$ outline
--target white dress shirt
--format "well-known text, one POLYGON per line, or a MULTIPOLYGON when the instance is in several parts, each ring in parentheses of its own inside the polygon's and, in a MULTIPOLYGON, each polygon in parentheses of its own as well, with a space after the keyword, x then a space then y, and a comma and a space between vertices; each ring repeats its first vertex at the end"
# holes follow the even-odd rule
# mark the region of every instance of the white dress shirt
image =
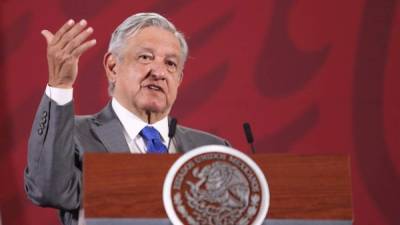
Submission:
POLYGON ((143 128, 147 126, 151 126, 155 128, 160 134, 164 145, 167 146, 169 140, 168 133, 169 129, 168 124, 168 118, 166 117, 159 121, 155 123, 150 125, 145 122, 122 106, 114 97, 112 100, 112 107, 124 128, 124 135, 130 149, 131 153, 146 153, 146 145, 143 139, 139 133, 143 128))
MULTIPOLYGON (((139 133, 146 126, 152 126, 160 133, 162 140, 163 144, 168 147, 169 138, 168 135, 169 130, 168 121, 168 116, 159 121, 153 124, 148 124, 132 113, 124 107, 113 97, 111 104, 113 109, 121 123, 123 127, 123 133, 131 153, 146 153, 147 149, 144 140, 139 133)), ((60 105, 64 105, 72 101, 73 97, 73 89, 66 89, 51 87, 47 85, 45 93, 51 99, 60 105)), ((175 147, 172 142, 168 153, 176 153, 175 147)))

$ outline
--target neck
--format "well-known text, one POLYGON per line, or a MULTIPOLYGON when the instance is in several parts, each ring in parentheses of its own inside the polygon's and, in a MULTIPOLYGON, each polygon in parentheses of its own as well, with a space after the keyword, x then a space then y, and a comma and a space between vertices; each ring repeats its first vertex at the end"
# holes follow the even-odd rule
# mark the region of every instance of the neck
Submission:
POLYGON ((143 121, 149 124, 152 124, 157 122, 163 119, 166 115, 163 113, 159 113, 148 111, 140 111, 133 109, 127 108, 124 106, 127 109, 132 113, 136 115, 138 117, 143 121))
POLYGON ((169 110, 168 110, 165 112, 156 112, 149 110, 142 110, 135 107, 129 104, 126 104, 126 102, 120 100, 114 96, 115 100, 123 107, 127 110, 135 115, 143 121, 149 124, 152 124, 157 122, 161 120, 167 116, 169 112, 169 110))
MULTIPOLYGON (((157 114, 149 111, 147 111, 145 112, 146 116, 144 122, 145 120, 148 124, 152 124, 157 122, 164 118, 164 115, 157 114)), ((142 120, 144 119, 142 118, 141 118, 142 120)))

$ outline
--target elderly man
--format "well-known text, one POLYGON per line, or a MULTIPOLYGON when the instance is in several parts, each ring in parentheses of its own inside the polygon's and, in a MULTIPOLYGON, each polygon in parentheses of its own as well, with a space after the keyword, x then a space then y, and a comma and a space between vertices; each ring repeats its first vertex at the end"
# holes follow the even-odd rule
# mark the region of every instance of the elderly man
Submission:
POLYGON ((178 88, 182 81, 184 64, 188 53, 188 47, 182 34, 166 18, 154 13, 138 13, 126 19, 112 34, 108 52, 104 58, 104 66, 109 84, 109 90, 112 100, 101 112, 88 116, 74 116, 72 89, 78 73, 78 62, 81 55, 96 44, 96 40, 88 40, 93 31, 84 19, 77 23, 71 19, 54 34, 47 30, 41 31, 47 42, 47 54, 49 69, 49 81, 35 117, 29 141, 28 165, 25 172, 25 187, 28 197, 36 204, 60 209, 60 216, 63 224, 77 224, 81 202, 82 164, 83 151, 149 153, 185 152, 197 147, 210 144, 228 145, 227 141, 207 133, 177 125, 175 135, 171 141, 168 135, 169 125, 168 115, 177 96, 178 88), (172 145, 167 148, 169 141, 172 145))

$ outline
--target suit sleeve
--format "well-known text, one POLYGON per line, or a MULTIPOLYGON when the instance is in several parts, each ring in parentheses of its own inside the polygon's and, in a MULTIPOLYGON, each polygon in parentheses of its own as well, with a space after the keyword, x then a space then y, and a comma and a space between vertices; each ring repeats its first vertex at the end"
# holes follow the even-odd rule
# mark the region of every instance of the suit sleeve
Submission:
POLYGON ((73 103, 71 102, 61 106, 45 95, 42 98, 33 122, 32 128, 28 144, 28 164, 25 170, 24 179, 25 177, 25 190, 28 197, 36 204, 43 206, 48 206, 66 210, 71 210, 79 208, 80 202, 81 173, 80 162, 76 152, 78 152, 74 143, 74 114, 73 103))

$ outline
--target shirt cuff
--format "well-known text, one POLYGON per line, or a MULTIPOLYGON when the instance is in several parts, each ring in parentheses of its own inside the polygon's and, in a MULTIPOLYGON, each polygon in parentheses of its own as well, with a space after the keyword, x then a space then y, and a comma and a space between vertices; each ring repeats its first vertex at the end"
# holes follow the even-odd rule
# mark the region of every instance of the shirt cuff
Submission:
POLYGON ((64 105, 72 101, 73 97, 73 88, 67 89, 51 87, 48 85, 47 84, 45 92, 48 97, 59 105, 64 105))

